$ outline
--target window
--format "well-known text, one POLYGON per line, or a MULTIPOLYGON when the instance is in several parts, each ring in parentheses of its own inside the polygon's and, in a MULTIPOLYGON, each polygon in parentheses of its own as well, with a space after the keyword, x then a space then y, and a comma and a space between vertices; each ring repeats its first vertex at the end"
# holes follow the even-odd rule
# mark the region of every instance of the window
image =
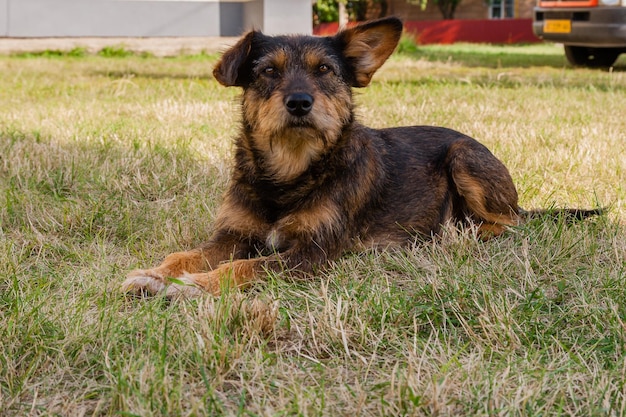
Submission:
POLYGON ((497 19, 514 18, 514 0, 491 0, 489 7, 489 18, 493 19, 497 19))

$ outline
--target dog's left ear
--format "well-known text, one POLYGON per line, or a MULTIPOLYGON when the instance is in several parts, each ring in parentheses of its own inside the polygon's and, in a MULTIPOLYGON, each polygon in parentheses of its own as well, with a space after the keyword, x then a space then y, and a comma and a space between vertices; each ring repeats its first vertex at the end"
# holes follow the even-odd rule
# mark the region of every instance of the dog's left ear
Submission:
POLYGON ((354 75, 353 87, 364 87, 369 84, 373 75, 394 51, 401 37, 403 26, 401 20, 393 17, 371 21, 339 32, 335 37, 343 47, 343 53, 350 65, 354 75))
POLYGON ((214 68, 213 75, 219 83, 225 86, 234 86, 245 87, 249 81, 249 71, 246 71, 246 66, 252 46, 254 38, 261 34, 255 31, 251 31, 246 34, 233 46, 224 53, 219 61, 214 68))

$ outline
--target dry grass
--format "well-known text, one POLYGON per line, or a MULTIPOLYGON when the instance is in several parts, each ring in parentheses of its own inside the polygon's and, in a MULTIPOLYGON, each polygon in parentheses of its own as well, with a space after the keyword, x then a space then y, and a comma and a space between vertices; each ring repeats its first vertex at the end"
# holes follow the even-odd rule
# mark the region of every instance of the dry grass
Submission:
POLYGON ((404 124, 435 124, 455 128, 481 139, 510 169, 525 207, 611 205, 609 216, 572 225, 538 219, 515 229, 502 238, 482 244, 471 231, 448 230, 439 240, 401 251, 347 255, 313 280, 297 280, 285 274, 272 275, 245 293, 231 292, 216 298, 169 302, 162 298, 128 300, 115 291, 128 269, 157 263, 166 253, 200 244, 209 235, 215 210, 227 179, 232 135, 237 131, 237 91, 222 88, 209 76, 215 57, 145 58, 61 57, 0 57, 0 415, 360 415, 579 415, 625 415, 626 238, 624 232, 626 189, 626 74, 622 62, 612 73, 563 67, 561 52, 546 45, 514 48, 457 46, 423 48, 414 55, 393 56, 372 86, 358 93, 359 117, 374 127, 404 124))

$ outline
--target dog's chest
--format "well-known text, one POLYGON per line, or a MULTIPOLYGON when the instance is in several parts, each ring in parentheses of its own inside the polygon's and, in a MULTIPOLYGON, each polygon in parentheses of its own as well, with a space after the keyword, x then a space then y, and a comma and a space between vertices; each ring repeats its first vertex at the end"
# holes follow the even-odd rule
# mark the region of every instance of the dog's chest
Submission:
POLYGON ((270 224, 277 222, 282 218, 295 212, 310 204, 313 197, 314 191, 321 191, 319 188, 315 190, 316 183, 312 180, 305 183, 293 183, 277 184, 272 181, 264 180, 260 180, 252 185, 256 199, 259 211, 264 214, 265 220, 270 224))

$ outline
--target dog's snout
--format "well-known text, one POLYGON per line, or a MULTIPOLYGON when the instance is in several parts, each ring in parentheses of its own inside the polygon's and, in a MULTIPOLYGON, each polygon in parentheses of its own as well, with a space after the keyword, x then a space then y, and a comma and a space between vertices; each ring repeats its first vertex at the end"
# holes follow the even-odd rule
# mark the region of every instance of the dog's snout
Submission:
POLYGON ((285 100, 285 106, 287 110, 291 115, 296 116, 304 116, 308 114, 312 109, 314 100, 312 96, 306 93, 294 93, 287 96, 285 100))

